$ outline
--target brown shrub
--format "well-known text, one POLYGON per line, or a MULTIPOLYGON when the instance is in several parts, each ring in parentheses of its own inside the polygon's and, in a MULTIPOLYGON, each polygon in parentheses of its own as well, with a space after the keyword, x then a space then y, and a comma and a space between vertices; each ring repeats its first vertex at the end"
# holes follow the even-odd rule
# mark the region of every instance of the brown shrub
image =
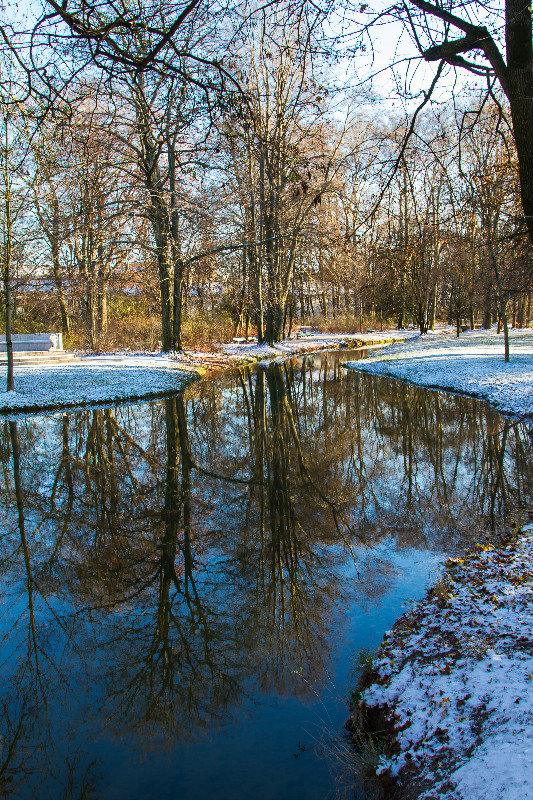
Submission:
POLYGON ((228 311, 218 309, 207 311, 198 309, 192 311, 185 316, 183 324, 183 342, 185 347, 192 350, 211 349, 219 343, 231 341, 234 334, 234 323, 228 311))

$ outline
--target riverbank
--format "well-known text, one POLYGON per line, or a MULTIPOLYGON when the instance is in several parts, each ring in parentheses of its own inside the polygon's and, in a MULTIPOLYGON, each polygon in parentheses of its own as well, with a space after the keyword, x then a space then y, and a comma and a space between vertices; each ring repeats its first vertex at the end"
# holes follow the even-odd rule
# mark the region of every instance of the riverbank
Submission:
POLYGON ((529 329, 519 329, 510 331, 510 363, 504 363, 503 334, 497 335, 496 330, 467 331, 458 338, 450 332, 420 336, 387 348, 363 361, 347 362, 346 367, 373 374, 385 375, 414 383, 421 386, 459 392, 488 401, 500 412, 522 416, 533 413, 533 332, 529 329))
POLYGON ((15 392, 0 392, 0 412, 12 413, 102 404, 162 396, 184 389, 187 384, 204 376, 210 376, 236 365, 288 357, 318 350, 378 345, 416 335, 412 332, 385 331, 380 333, 346 335, 336 334, 313 334, 301 339, 289 339, 273 347, 243 343, 220 345, 216 352, 188 352, 183 354, 141 353, 126 352, 97 355, 83 355, 73 363, 54 363, 53 358, 46 364, 15 363, 15 392))
POLYGON ((362 695, 362 714, 382 717, 393 735, 376 771, 393 796, 429 800, 522 800, 533 795, 533 748, 528 741, 533 719, 533 525, 501 547, 479 546, 460 558, 449 559, 441 580, 430 590, 426 598, 399 619, 384 639, 373 665, 374 681, 362 695))
MULTIPOLYGON (((355 726, 371 719, 387 731, 383 753, 375 770, 385 788, 385 796, 423 800, 518 800, 533 795, 533 748, 528 743, 533 717, 533 524, 509 530, 508 540, 497 546, 480 545, 460 558, 448 559, 442 577, 423 600, 400 618, 385 637, 372 665, 371 683, 361 695, 361 706, 353 718, 355 726)), ((390 376, 425 386, 460 392, 484 399, 502 411, 522 417, 533 413, 533 333, 519 330, 511 332, 511 363, 504 364, 502 338, 494 331, 465 333, 458 339, 451 336, 426 336, 391 347, 366 360, 346 365, 364 372, 390 376)))

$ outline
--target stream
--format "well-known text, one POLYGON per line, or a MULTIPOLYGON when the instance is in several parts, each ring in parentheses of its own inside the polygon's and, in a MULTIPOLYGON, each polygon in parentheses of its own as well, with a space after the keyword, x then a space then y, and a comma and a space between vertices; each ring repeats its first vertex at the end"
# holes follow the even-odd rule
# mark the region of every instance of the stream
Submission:
POLYGON ((266 367, 241 368, 195 384, 178 396, 128 405, 43 413, 0 421, 1 567, 0 792, 4 797, 38 800, 241 800, 317 800, 361 797, 358 787, 343 789, 344 730, 356 653, 373 649, 410 603, 423 597, 445 557, 497 534, 518 513, 533 508, 532 443, 525 426, 501 416, 484 402, 342 369, 361 352, 340 351, 298 357, 266 367))

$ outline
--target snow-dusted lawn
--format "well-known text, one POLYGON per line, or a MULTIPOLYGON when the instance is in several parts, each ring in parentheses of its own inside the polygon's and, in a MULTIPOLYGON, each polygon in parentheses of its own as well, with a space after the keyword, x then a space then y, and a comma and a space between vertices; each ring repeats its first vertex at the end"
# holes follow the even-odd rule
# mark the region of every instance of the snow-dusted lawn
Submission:
POLYGON ((487 400, 502 412, 520 415, 533 412, 533 331, 523 329, 510 331, 510 364, 504 364, 504 350, 503 334, 498 335, 495 330, 468 332, 458 338, 450 333, 419 336, 399 345, 392 345, 374 356, 364 360, 345 364, 345 366, 373 374, 381 374, 411 381, 419 385, 463 392, 487 400))
MULTIPOLYGON (((243 360, 258 361, 278 357, 285 358, 296 353, 338 347, 354 337, 337 334, 314 334, 302 339, 285 340, 274 348, 249 344, 222 345, 220 353, 191 353, 181 356, 170 356, 159 353, 122 354, 83 357, 74 363, 54 364, 52 358, 48 364, 15 364, 15 392, 0 392, 0 411, 6 412, 124 401, 179 391, 190 381, 208 372, 230 366, 243 360)), ((356 335, 357 339, 366 342, 378 342, 415 335, 411 333, 386 332, 356 335)), ((5 384, 6 366, 0 372, 0 380, 5 384)))
MULTIPOLYGON (((199 375, 191 366, 179 363, 171 358, 160 356, 97 356, 84 358, 73 364, 15 365, 15 392, 0 392, 0 410, 4 411, 57 406, 73 406, 123 400, 177 391, 199 375)), ((5 365, 2 376, 5 381, 5 365)))
POLYGON ((393 758, 382 758, 378 772, 414 776, 420 793, 408 794, 421 800, 524 800, 533 796, 533 746, 531 736, 533 725, 533 535, 529 530, 515 543, 495 549, 480 546, 462 558, 450 559, 443 578, 425 599, 398 621, 383 643, 376 666, 380 678, 362 696, 368 706, 386 706, 401 750, 393 758))

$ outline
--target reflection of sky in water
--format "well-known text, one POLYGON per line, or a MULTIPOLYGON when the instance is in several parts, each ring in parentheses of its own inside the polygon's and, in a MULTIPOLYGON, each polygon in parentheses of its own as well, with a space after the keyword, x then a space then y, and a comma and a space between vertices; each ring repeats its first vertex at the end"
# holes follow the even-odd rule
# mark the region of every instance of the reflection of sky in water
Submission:
POLYGON ((466 398, 426 392, 415 387, 338 370, 339 356, 329 353, 326 372, 324 357, 306 358, 266 371, 244 371, 191 386, 184 400, 26 417, 17 424, 22 457, 25 554, 14 501, 12 463, 6 456, 6 427, 2 444, 5 527, 1 550, 2 638, 0 642, 3 756, 12 742, 10 795, 27 798, 96 797, 125 799, 255 797, 259 800, 321 800, 334 788, 327 760, 316 755, 324 739, 340 733, 346 714, 346 682, 355 650, 376 647, 410 600, 420 598, 445 552, 460 546, 476 525, 489 529, 507 508, 530 502, 530 443, 521 425, 504 432, 504 422, 487 407, 466 398))

